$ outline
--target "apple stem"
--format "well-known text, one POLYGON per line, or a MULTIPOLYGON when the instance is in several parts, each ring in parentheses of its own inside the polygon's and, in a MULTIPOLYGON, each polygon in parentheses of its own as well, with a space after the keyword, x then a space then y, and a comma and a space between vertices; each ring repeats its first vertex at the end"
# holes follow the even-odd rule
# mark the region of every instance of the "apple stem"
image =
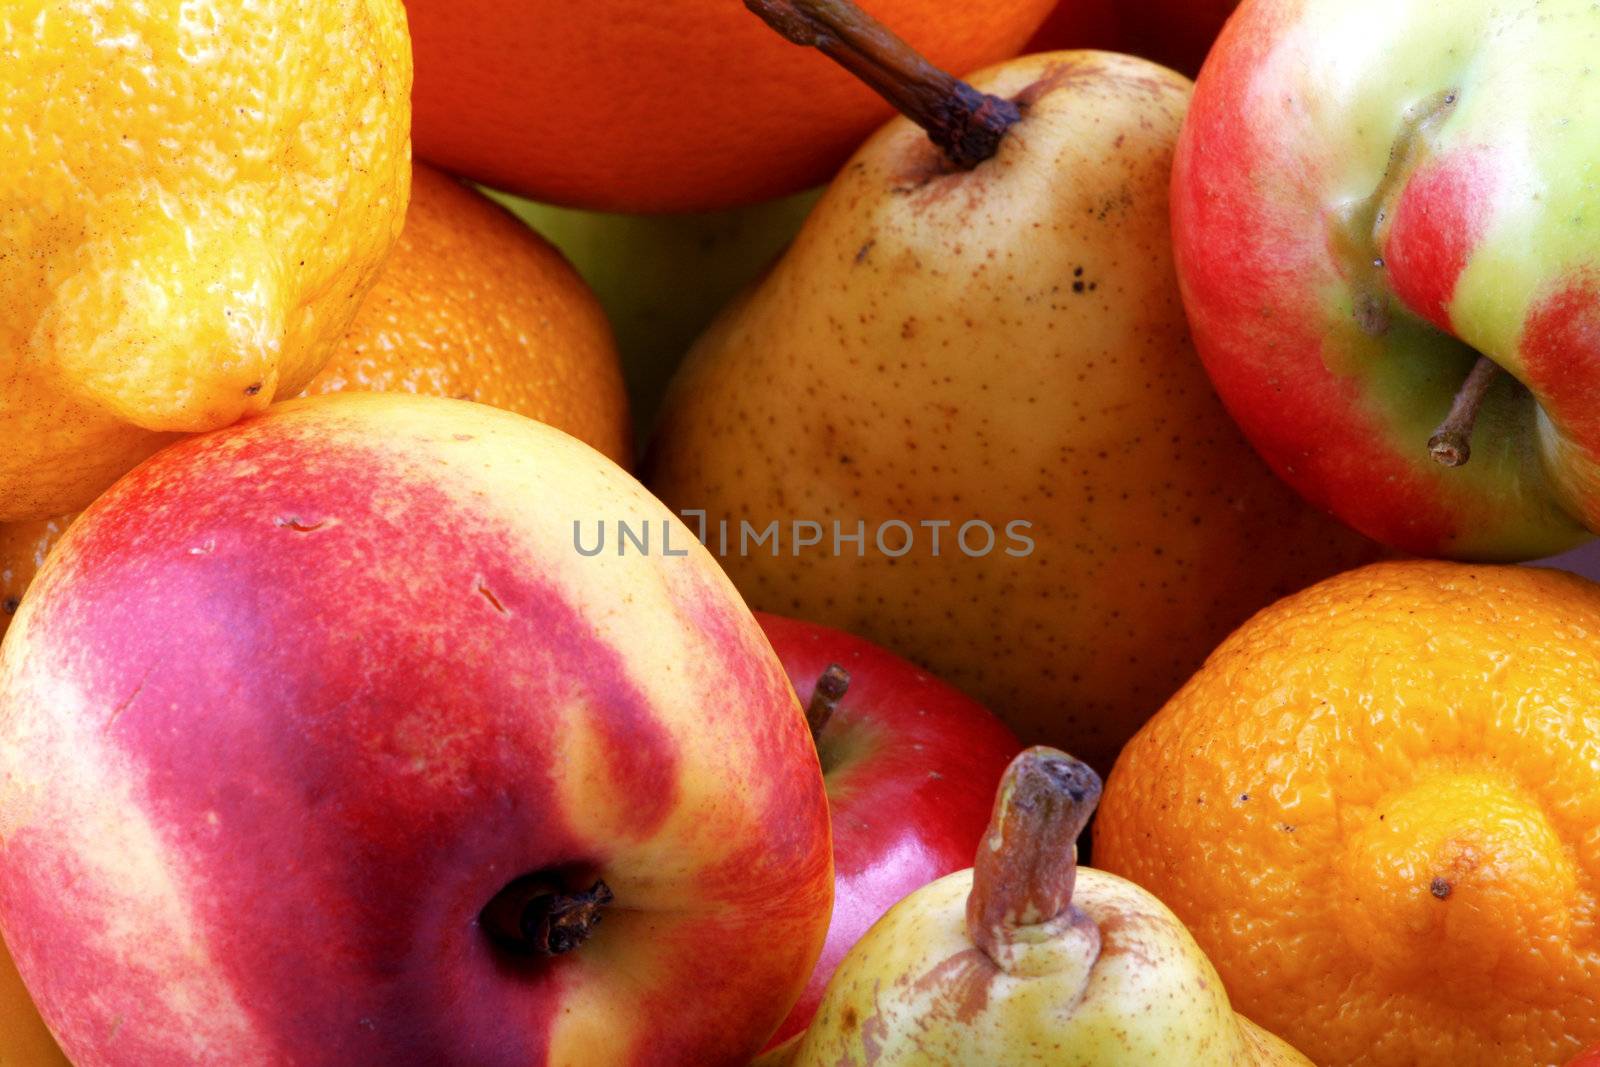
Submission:
MULTIPOLYGON (((1095 809, 1101 793, 1101 780, 1091 767, 1061 751, 1037 745, 1019 754, 1010 764, 1000 784, 988 830, 978 846, 966 916, 968 934, 973 943, 999 964, 1016 930, 1048 922, 1076 909, 1072 905, 1077 865, 1076 842, 1095 809)), ((1080 913, 1073 915, 1074 925, 1092 932, 1098 949, 1098 930, 1080 913)))
POLYGON ((484 909, 480 916, 480 924, 498 944, 520 955, 556 956, 571 952, 586 942, 602 919, 601 909, 613 902, 614 896, 606 882, 597 879, 588 890, 572 892, 561 888, 555 881, 540 874, 518 879, 501 891, 484 909))
POLYGON ((1022 116, 1017 104, 979 91, 934 66, 884 26, 849 0, 745 0, 745 6, 793 44, 817 48, 840 64, 922 128, 958 169, 971 170, 997 153, 1004 135, 1022 116))
POLYGON ((1471 455, 1470 440, 1480 411, 1488 391, 1501 368, 1488 356, 1480 356, 1455 396, 1447 417, 1441 422, 1428 442, 1429 451, 1437 463, 1449 468, 1457 468, 1467 463, 1471 455))
POLYGON ((806 709, 806 718, 814 742, 820 739, 821 734, 831 719, 850 684, 850 674, 838 664, 830 664, 820 676, 806 709))

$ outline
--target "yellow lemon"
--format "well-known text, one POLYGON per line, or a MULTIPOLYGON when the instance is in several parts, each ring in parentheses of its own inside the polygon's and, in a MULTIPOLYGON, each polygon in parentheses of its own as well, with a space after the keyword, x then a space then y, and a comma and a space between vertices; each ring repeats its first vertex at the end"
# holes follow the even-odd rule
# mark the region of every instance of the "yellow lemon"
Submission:
POLYGON ((75 511, 175 433, 214 429, 300 390, 326 361, 400 230, 409 190, 409 43, 401 0, 73 0, 5 0, 0 15, 0 521, 40 519, 75 511))

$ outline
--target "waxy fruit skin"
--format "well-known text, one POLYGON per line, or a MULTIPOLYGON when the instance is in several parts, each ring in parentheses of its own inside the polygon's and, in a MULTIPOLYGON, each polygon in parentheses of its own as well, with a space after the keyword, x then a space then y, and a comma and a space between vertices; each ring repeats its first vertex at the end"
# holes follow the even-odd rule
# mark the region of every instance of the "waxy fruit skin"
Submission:
POLYGON ((765 1041, 804 986, 827 927, 833 877, 825 793, 813 746, 791 688, 751 615, 685 526, 673 525, 673 557, 658 542, 667 511, 611 462, 560 432, 485 405, 400 395, 344 394, 291 402, 262 417, 172 446, 128 476, 78 520, 44 566, 0 653, 0 924, 42 1012, 77 1067, 479 1065, 742 1063, 765 1041), (616 897, 588 942, 557 958, 514 957, 488 938, 477 917, 510 880, 552 869, 575 889, 603 879, 616 897), (573 522, 651 522, 653 552, 583 557, 573 547, 573 522))
POLYGON ((1224 402, 1268 463, 1311 501, 1379 540, 1419 554, 1506 560, 1554 555, 1600 529, 1600 108, 1600 9, 1588 0, 1436 3, 1431 0, 1246 0, 1228 24, 1202 71, 1176 158, 1172 192, 1176 259, 1197 346, 1224 402), (1479 353, 1503 367, 1478 420, 1469 462, 1452 470, 1433 462, 1427 444, 1479 353))
POLYGON ((833 664, 849 672, 849 687, 816 741, 830 803, 835 867, 834 909, 825 946, 804 992, 773 1038, 778 1043, 803 1029, 813 1016, 833 969, 874 922, 909 893, 945 875, 968 867, 990 817, 994 793, 1008 764, 1021 748, 1019 741, 995 716, 959 690, 871 642, 830 628, 767 614, 756 615, 804 704, 809 702, 822 674, 833 664))

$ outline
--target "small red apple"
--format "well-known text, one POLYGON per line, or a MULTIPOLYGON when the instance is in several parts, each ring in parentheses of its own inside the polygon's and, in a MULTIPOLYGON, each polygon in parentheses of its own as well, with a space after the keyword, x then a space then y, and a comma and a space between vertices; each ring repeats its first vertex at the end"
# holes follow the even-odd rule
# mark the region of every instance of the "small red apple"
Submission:
POLYGON ((1088 49, 1119 50, 1123 37, 1121 21, 1113 0, 1059 0, 1024 50, 1024 54, 1065 50, 1088 49))
POLYGON ((825 945, 803 994, 772 1040, 775 1045, 808 1026, 833 971, 845 954, 886 911, 909 893, 941 877, 968 866, 990 817, 995 789, 1011 759, 1022 749, 1017 739, 994 715, 964 693, 869 641, 823 626, 760 613, 756 616, 807 709, 816 738, 832 815, 835 869, 834 910, 825 945))
POLYGON ((1061 0, 1026 50, 1030 52, 1091 48, 1114 50, 1149 58, 1193 77, 1201 66, 1220 30, 1240 0, 1061 0))

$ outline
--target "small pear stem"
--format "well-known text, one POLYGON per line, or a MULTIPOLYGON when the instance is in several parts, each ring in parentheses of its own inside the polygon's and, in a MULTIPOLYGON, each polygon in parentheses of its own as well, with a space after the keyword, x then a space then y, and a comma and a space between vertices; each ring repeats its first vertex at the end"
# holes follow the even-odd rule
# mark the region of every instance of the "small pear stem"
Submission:
POLYGON ((814 743, 818 740, 837 709, 850 684, 850 674, 838 664, 830 664, 818 679, 811 698, 806 709, 806 717, 814 743))
POLYGON ((1101 781, 1091 767, 1060 751, 1038 745, 1016 756, 1002 779, 988 829, 978 848, 966 916, 968 933, 973 943, 998 963, 1015 930, 1053 920, 1071 908, 1076 872, 1076 842, 1096 807, 1101 793, 1101 781))
POLYGON ((745 0, 746 7, 792 43, 817 48, 856 76, 924 130, 956 167, 969 171, 996 154, 1006 131, 1022 118, 1019 107, 1011 101, 983 93, 929 63, 910 46, 849 0, 745 0))
POLYGON ((1500 371, 1499 366, 1487 356, 1480 356, 1455 396, 1447 417, 1440 424, 1428 442, 1429 450, 1435 461, 1446 467, 1455 468, 1467 463, 1471 455, 1470 442, 1477 418, 1488 391, 1500 371))

